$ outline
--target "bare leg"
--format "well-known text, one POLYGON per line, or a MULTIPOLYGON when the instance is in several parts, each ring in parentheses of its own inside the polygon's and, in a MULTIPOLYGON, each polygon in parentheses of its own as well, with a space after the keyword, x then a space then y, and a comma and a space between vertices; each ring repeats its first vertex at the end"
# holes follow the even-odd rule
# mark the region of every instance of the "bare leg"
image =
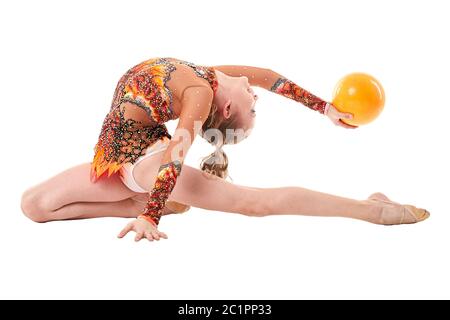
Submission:
POLYGON ((55 220, 78 219, 83 219, 105 217, 119 217, 130 218, 137 217, 140 212, 140 204, 130 198, 115 202, 77 202, 68 204, 49 213, 47 217, 51 221, 55 220))
MULTIPOLYGON (((298 187, 263 188, 249 187, 233 184, 223 179, 206 173, 184 164, 182 171, 168 201, 173 201, 195 207, 211 210, 238 213, 256 217, 287 214, 293 215, 336 216, 359 219, 375 223, 381 223, 383 205, 374 201, 351 199, 298 187)), ((22 198, 22 209, 26 215, 35 221, 41 222, 53 220, 88 218, 111 216, 116 217, 136 217, 141 211, 146 202, 136 202, 131 198, 144 195, 130 190, 116 177, 93 184, 89 181, 89 162, 67 170, 44 182, 26 191, 22 198)), ((153 185, 162 152, 140 162, 135 169, 135 177, 139 185, 148 191, 153 185)), ((400 215, 400 210, 390 210, 389 215, 400 215)), ((399 218, 398 223, 409 223, 399 218)), ((386 212, 384 212, 384 220, 386 220, 386 212)), ((392 221, 397 221, 395 217, 392 221)))
MULTIPOLYGON (((145 203, 135 201, 131 197, 117 202, 77 202, 68 204, 49 213, 47 218, 50 220, 83 219, 106 217, 112 217, 135 218, 142 212, 145 205, 145 203)), ((167 208, 164 208, 163 215, 176 213, 167 208)))
MULTIPOLYGON (((68 169, 26 190, 22 196, 21 207, 24 214, 34 221, 41 222, 56 220, 88 218, 103 217, 109 216, 114 217, 135 217, 143 209, 145 202, 143 201, 148 195, 144 193, 136 193, 128 189, 116 175, 106 180, 100 180, 96 183, 91 183, 89 177, 90 163, 84 163, 68 169), (134 199, 142 199, 139 201, 134 199)), ((165 207, 164 211, 165 215, 172 212, 165 207)))
MULTIPOLYGON (((405 208, 400 204, 391 201, 381 193, 374 193, 366 199, 358 200, 347 198, 299 187, 260 188, 237 185, 184 164, 182 171, 168 200, 177 202, 191 206, 211 210, 238 213, 253 216, 281 215, 285 214, 294 215, 328 216, 352 218, 379 224, 394 224, 418 222, 429 216, 423 208, 415 212, 415 217, 411 214, 405 214, 405 208), (378 201, 379 198, 388 202, 378 201)), ((140 162, 136 167, 134 172, 137 183, 145 189, 151 188, 159 166, 161 154, 157 154, 140 162)))
POLYGON ((272 203, 272 210, 268 214, 298 214, 314 216, 328 216, 354 218, 374 222, 377 217, 377 208, 369 204, 363 200, 357 200, 311 190, 300 187, 281 187, 261 190, 261 197, 267 197, 272 203))
MULTIPOLYGON (((285 214, 298 215, 327 216, 336 216, 352 218, 373 222, 377 222, 380 211, 380 207, 364 200, 356 200, 310 190, 299 187, 262 188, 247 187, 231 183, 225 180, 206 173, 187 165, 183 165, 182 171, 172 192, 168 199, 188 205, 205 209, 243 214, 251 216, 260 216, 285 214)), ((134 172, 137 183, 145 189, 151 189, 161 154, 157 154, 140 162, 136 167, 134 172)))

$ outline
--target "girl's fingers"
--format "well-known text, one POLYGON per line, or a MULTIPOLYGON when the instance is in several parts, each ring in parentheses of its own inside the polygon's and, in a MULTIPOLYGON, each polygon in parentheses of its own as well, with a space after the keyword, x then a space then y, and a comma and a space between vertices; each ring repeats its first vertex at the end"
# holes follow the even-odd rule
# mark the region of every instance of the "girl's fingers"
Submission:
POLYGON ((128 232, 132 230, 133 226, 130 224, 129 224, 119 233, 118 238, 123 238, 128 232))
POLYGON ((156 240, 160 240, 160 237, 156 231, 154 231, 151 233, 154 239, 156 240))
POLYGON ((146 231, 145 234, 146 239, 150 241, 153 241, 153 238, 150 232, 146 231))
POLYGON ((159 232, 159 235, 163 238, 168 239, 168 237, 165 233, 161 232, 159 232))
POLYGON ((344 119, 352 119, 353 117, 354 116, 350 113, 338 113, 338 117, 344 119))
POLYGON ((138 232, 135 238, 135 241, 137 241, 141 240, 143 236, 143 232, 138 232))
POLYGON ((150 241, 157 240, 161 240, 159 239, 163 238, 167 239, 168 238, 166 234, 157 230, 143 231, 137 231, 132 223, 130 223, 119 233, 118 237, 121 238, 125 236, 128 232, 134 229, 136 231, 135 242, 139 241, 144 238, 144 237, 150 241))
POLYGON ((353 129, 357 128, 357 126, 355 126, 347 124, 340 119, 339 120, 339 125, 346 128, 353 129))

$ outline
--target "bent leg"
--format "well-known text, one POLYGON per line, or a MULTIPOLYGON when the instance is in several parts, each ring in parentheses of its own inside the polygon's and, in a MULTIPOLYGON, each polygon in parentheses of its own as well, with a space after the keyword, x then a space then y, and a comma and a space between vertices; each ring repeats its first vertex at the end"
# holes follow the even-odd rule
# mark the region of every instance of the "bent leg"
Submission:
POLYGON ((126 187, 116 174, 106 179, 101 179, 94 183, 91 182, 89 177, 90 163, 84 163, 67 169, 56 175, 28 189, 27 192, 38 196, 39 200, 45 202, 45 206, 52 210, 54 210, 70 203, 82 201, 95 202, 104 202, 119 201, 133 196, 137 194, 126 187))
POLYGON ((66 205, 53 211, 48 212, 43 220, 38 222, 73 219, 82 219, 106 217, 112 217, 133 218, 137 217, 142 210, 141 206, 131 198, 126 199, 114 202, 75 202, 66 205))
MULTIPOLYGON (((90 167, 90 163, 84 163, 68 169, 44 181, 29 188, 23 193, 21 201, 21 208, 24 214, 34 221, 39 222, 58 220, 105 217, 123 217, 128 218, 137 217, 143 210, 148 194, 142 193, 137 193, 127 188, 118 176, 113 176, 107 179, 100 179, 96 183, 92 183, 89 178, 90 167)), ((164 208, 163 214, 175 213, 168 208, 164 208)))
MULTIPOLYGON (((112 209, 112 203, 118 203, 116 210, 112 210, 112 215, 116 217, 119 208, 125 209, 123 205, 127 205, 129 209, 133 208, 130 201, 123 201, 137 195, 134 191, 129 190, 122 182, 119 177, 113 176, 107 179, 100 179, 96 183, 92 183, 89 178, 90 163, 84 163, 68 169, 42 182, 31 187, 23 193, 22 197, 21 208, 25 215, 35 221, 44 221, 74 218, 87 213, 80 210, 76 215, 74 209, 69 210, 73 215, 69 214, 68 205, 78 203, 84 203, 76 206, 80 209, 83 207, 90 206, 90 210, 94 217, 100 212, 106 213, 107 208, 112 209), (103 208, 97 206, 101 211, 94 209, 94 204, 104 204, 103 208), (57 210, 60 209, 59 213, 64 212, 60 217, 57 210)), ((124 216, 129 215, 124 211, 124 216)))

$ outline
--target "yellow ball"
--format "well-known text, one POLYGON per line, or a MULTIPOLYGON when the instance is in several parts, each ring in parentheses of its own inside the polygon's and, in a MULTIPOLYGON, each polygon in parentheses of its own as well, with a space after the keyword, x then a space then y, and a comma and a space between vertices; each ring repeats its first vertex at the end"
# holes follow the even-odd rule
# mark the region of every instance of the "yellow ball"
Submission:
POLYGON ((352 73, 342 78, 334 88, 332 104, 341 112, 348 112, 353 114, 353 119, 340 119, 345 123, 356 126, 367 124, 377 118, 384 108, 385 100, 384 90, 379 81, 370 75, 363 73, 352 73))

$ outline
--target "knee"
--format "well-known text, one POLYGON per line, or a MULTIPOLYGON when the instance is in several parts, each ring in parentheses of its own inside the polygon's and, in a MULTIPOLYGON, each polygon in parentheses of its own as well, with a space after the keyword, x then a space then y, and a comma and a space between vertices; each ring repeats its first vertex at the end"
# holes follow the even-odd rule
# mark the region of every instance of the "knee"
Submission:
POLYGON ((30 188, 23 193, 21 199, 21 209, 24 215, 30 219, 35 222, 44 222, 49 221, 49 211, 45 208, 43 195, 36 190, 32 188, 30 188))
POLYGON ((249 195, 243 202, 240 212, 248 216, 257 217, 263 217, 269 215, 270 215, 271 210, 268 201, 265 201, 268 199, 264 199, 260 194, 249 195))

